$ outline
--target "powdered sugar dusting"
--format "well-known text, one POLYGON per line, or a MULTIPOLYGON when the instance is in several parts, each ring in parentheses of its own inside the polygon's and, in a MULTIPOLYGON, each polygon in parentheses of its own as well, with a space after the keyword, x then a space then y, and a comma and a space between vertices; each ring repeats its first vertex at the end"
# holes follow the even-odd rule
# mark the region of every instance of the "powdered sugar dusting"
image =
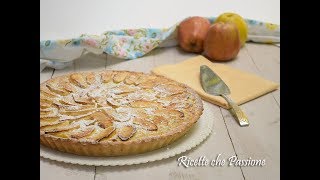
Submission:
POLYGON ((69 120, 79 119, 90 115, 94 113, 96 111, 94 111, 81 115, 75 116, 71 116, 60 114, 59 115, 60 119, 58 120, 62 121, 69 120))
MULTIPOLYGON (((172 108, 183 111, 188 102, 187 96, 180 97, 174 97, 172 92, 166 86, 166 84, 159 84, 150 89, 144 87, 144 89, 133 84, 129 85, 123 82, 115 83, 112 80, 107 83, 103 83, 99 73, 95 73, 95 81, 91 82, 84 88, 71 83, 69 84, 75 91, 63 96, 55 93, 49 89, 47 90, 57 95, 49 98, 53 101, 57 108, 47 108, 46 110, 42 110, 44 114, 39 117, 44 118, 58 117, 59 121, 76 120, 71 123, 80 126, 79 130, 83 129, 89 126, 94 126, 97 134, 102 128, 98 125, 98 121, 92 120, 90 116, 97 111, 101 111, 114 118, 113 125, 117 128, 121 128, 124 126, 132 126, 138 129, 143 129, 143 127, 133 123, 133 119, 141 117, 145 118, 148 116, 153 115, 157 109, 168 108, 172 108), (136 103, 136 106, 131 103, 137 101, 141 101, 136 103), (153 107, 145 107, 149 105, 153 107), (59 113, 63 111, 63 114, 59 113), (47 111, 52 113, 44 112, 47 111)), ((51 85, 60 91, 63 91, 56 81, 51 85)), ((46 98, 44 93, 42 97, 46 98)))
POLYGON ((125 126, 130 126, 137 127, 133 124, 132 119, 131 121, 121 122, 116 122, 115 120, 114 125, 114 127, 117 129, 119 129, 125 126))
POLYGON ((79 120, 81 121, 77 121, 73 122, 73 124, 78 125, 80 125, 80 129, 82 129, 86 127, 87 126, 88 126, 94 122, 94 120, 79 120))
POLYGON ((156 93, 154 92, 148 92, 141 90, 137 90, 139 91, 136 91, 132 93, 131 92, 128 96, 128 99, 135 100, 140 100, 153 101, 157 99, 156 97, 156 93))
POLYGON ((154 89, 157 93, 157 96, 161 97, 165 97, 169 95, 170 93, 166 90, 164 85, 158 85, 154 87, 153 86, 153 91, 154 89))
POLYGON ((128 108, 120 107, 118 108, 117 108, 115 112, 112 113, 112 115, 115 119, 116 120, 121 122, 125 122, 130 120, 134 117, 136 117, 136 114, 133 108, 128 108))
POLYGON ((152 115, 155 111, 157 109, 153 108, 146 108, 144 109, 148 115, 152 115))
POLYGON ((162 105, 166 107, 167 106, 169 106, 171 102, 167 100, 159 99, 156 101, 162 104, 162 105))
POLYGON ((68 110, 80 110, 81 108, 81 106, 73 105, 69 106, 65 106, 64 110, 65 109, 68 110))

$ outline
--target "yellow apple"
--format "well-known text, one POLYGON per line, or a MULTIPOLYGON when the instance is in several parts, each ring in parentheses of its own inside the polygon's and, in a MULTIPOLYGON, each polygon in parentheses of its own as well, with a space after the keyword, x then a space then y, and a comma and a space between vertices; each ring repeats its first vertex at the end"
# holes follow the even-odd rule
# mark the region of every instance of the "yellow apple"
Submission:
POLYGON ((224 13, 220 15, 219 15, 217 19, 213 22, 215 23, 220 22, 225 22, 223 23, 229 22, 234 23, 237 27, 239 31, 241 45, 242 47, 245 43, 247 39, 248 31, 248 27, 245 21, 240 15, 233 13, 224 13))

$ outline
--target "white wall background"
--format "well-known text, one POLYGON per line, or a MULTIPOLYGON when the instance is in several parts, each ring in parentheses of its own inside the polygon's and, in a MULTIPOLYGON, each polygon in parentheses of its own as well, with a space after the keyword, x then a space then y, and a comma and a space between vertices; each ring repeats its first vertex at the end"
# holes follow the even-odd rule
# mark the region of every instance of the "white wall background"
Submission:
POLYGON ((46 39, 69 38, 76 37, 83 33, 96 34, 100 34, 107 30, 113 30, 126 28, 153 27, 155 28, 168 27, 188 16, 217 16, 221 13, 229 11, 235 12, 246 18, 250 18, 273 23, 280 24, 280 0, 40 0, 40 40, 46 39))

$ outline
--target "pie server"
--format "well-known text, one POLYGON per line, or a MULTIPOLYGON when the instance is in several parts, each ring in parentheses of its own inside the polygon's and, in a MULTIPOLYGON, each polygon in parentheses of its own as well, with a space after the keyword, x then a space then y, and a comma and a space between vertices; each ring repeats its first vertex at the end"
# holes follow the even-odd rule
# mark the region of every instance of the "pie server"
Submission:
POLYGON ((200 79, 202 87, 206 93, 217 96, 222 96, 228 103, 231 108, 230 109, 231 114, 237 119, 241 127, 242 126, 248 126, 249 122, 245 114, 244 113, 236 103, 232 101, 232 99, 228 96, 230 93, 230 91, 228 87, 220 77, 211 70, 208 66, 204 65, 203 64, 200 68, 200 79))

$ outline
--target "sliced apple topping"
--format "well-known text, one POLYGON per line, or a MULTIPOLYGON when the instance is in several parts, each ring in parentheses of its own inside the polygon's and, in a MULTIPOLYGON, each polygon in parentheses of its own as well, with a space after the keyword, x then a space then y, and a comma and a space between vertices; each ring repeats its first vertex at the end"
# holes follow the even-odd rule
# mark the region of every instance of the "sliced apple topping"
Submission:
POLYGON ((155 80, 147 80, 147 81, 140 83, 138 86, 145 89, 151 89, 159 83, 155 80))
POLYGON ((113 112, 111 115, 114 119, 116 121, 121 122, 125 122, 130 120, 132 118, 130 117, 134 117, 132 116, 134 115, 129 112, 120 112, 122 113, 117 112, 113 112))
POLYGON ((135 83, 139 78, 139 76, 134 74, 130 74, 125 78, 124 83, 130 85, 135 83))
POLYGON ((100 141, 102 139, 107 137, 115 131, 115 128, 112 126, 101 130, 98 130, 100 131, 96 133, 92 133, 94 134, 87 139, 90 139, 96 141, 100 141))
POLYGON ((45 85, 47 86, 49 90, 53 92, 62 96, 65 96, 69 94, 69 92, 68 92, 63 89, 62 89, 56 85, 50 84, 45 85))
POLYGON ((45 103, 52 104, 54 100, 50 98, 47 97, 41 93, 40 96, 40 102, 45 103))
POLYGON ((59 108, 60 109, 66 109, 74 107, 77 107, 79 105, 77 104, 69 104, 61 103, 61 99, 59 102, 54 102, 53 104, 59 108))
POLYGON ((184 117, 184 113, 180 111, 171 109, 158 109, 160 110, 156 110, 155 113, 155 114, 159 116, 170 117, 180 117, 180 118, 184 117))
POLYGON ((120 72, 116 73, 113 77, 113 82, 115 83, 119 83, 123 81, 125 81, 123 80, 127 77, 128 73, 129 72, 120 72))
POLYGON ((110 82, 113 76, 113 72, 108 72, 110 71, 106 72, 102 72, 101 75, 101 79, 103 83, 107 83, 110 82))
POLYGON ((47 86, 40 86, 40 93, 41 93, 46 96, 50 98, 58 97, 56 96, 58 95, 49 90, 47 86))
POLYGON ((152 88, 158 93, 157 96, 159 98, 175 95, 183 93, 185 91, 184 88, 182 88, 178 86, 170 84, 165 84, 167 85, 161 84, 158 85, 152 88))
POLYGON ((49 109, 40 109, 40 115, 45 115, 54 114, 55 111, 51 108, 47 108, 49 109))
POLYGON ((51 107, 49 103, 44 102, 40 102, 40 109, 46 109, 51 107))
POLYGON ((122 98, 126 95, 130 93, 135 91, 138 88, 127 86, 120 86, 122 87, 118 87, 110 89, 109 88, 107 95, 108 97, 112 97, 114 99, 118 99, 122 98))
POLYGON ((152 114, 149 114, 149 112, 153 112, 153 108, 135 108, 134 117, 139 117, 143 119, 147 119, 148 116, 152 114))
POLYGON ((70 132, 69 131, 71 130, 64 130, 66 131, 55 132, 47 133, 57 137, 64 138, 69 138, 70 134, 69 136, 70 132))
POLYGON ((40 118, 47 118, 56 117, 58 114, 58 109, 54 108, 50 108, 48 109, 41 109, 40 112, 40 118))
POLYGON ((166 130, 171 127, 175 127, 182 123, 181 119, 191 116, 193 112, 188 103, 195 103, 188 99, 185 88, 167 79, 157 76, 128 72, 107 71, 96 73, 76 73, 69 75, 66 79, 60 78, 51 80, 40 86, 40 127, 41 133, 49 133, 54 136, 62 138, 74 138, 81 141, 86 140, 94 142, 115 141, 126 141, 135 136, 130 140, 142 138, 141 136, 148 135, 147 130, 151 134, 166 130))
POLYGON ((112 106, 119 107, 123 105, 125 105, 129 103, 129 101, 123 98, 124 99, 118 99, 108 98, 106 99, 108 103, 112 105, 112 106))
POLYGON ((92 124, 91 126, 83 127, 74 131, 71 134, 70 132, 70 137, 78 139, 88 136, 94 131, 95 128, 92 124))
POLYGON ((42 115, 40 113, 40 119, 51 118, 57 117, 57 115, 56 114, 42 115))
POLYGON ((103 112, 98 111, 92 114, 91 115, 91 119, 92 119, 97 121, 99 126, 104 129, 108 127, 113 126, 113 117, 110 116, 103 113, 103 112))
POLYGON ((86 95, 89 97, 93 98, 100 97, 105 93, 105 89, 104 91, 101 87, 97 87, 93 89, 92 89, 89 91, 88 91, 86 95))
POLYGON ((99 123, 98 124, 100 127, 104 129, 109 127, 113 126, 113 121, 111 119, 110 117, 110 119, 98 120, 99 123))
POLYGON ((74 100, 73 96, 67 96, 63 98, 62 98, 58 101, 57 105, 59 105, 59 103, 63 105, 78 105, 74 100))
POLYGON ((94 102, 93 103, 93 98, 86 96, 88 95, 83 96, 75 95, 73 94, 72 96, 75 102, 77 102, 77 103, 86 105, 87 104, 93 104, 94 102))
POLYGON ((90 109, 94 109, 95 107, 95 105, 94 104, 90 104, 88 105, 82 105, 72 106, 74 105, 70 106, 64 106, 60 108, 61 110, 72 111, 78 111, 90 109))
POLYGON ((95 83, 96 81, 95 77, 95 73, 92 73, 92 72, 88 74, 86 78, 86 82, 90 85, 95 83))
POLYGON ((139 125, 144 129, 151 131, 156 131, 158 129, 156 125, 151 122, 146 120, 147 119, 138 118, 134 118, 133 121, 133 123, 139 125))
POLYGON ((109 141, 116 141, 121 139, 117 136, 117 132, 115 128, 114 131, 113 131, 107 136, 106 136, 100 140, 100 142, 109 141))
POLYGON ((112 98, 108 98, 105 100, 113 106, 117 106, 117 107, 121 106, 121 104, 112 98))
POLYGON ((56 117, 46 118, 40 118, 40 127, 51 125, 54 125, 60 123, 59 118, 60 117, 54 116, 56 117))
POLYGON ((119 89, 117 90, 119 91, 114 93, 118 95, 119 94, 120 94, 133 92, 137 90, 137 88, 133 86, 134 87, 130 86, 122 86, 116 89, 119 89))
POLYGON ((117 130, 117 134, 119 138, 123 141, 125 141, 129 139, 135 134, 136 130, 133 126, 127 125, 126 125, 118 129, 117 130))
POLYGON ((193 103, 185 102, 182 103, 182 102, 178 103, 173 103, 168 106, 169 109, 188 109, 192 107, 193 105, 193 103))
POLYGON ((161 107, 161 105, 159 103, 150 101, 141 100, 138 100, 130 102, 130 106, 135 108, 139 108, 152 107, 161 107))
POLYGON ((160 84, 163 84, 167 82, 169 80, 165 79, 159 78, 155 76, 149 76, 145 79, 143 79, 143 81, 139 83, 139 85, 138 86, 145 89, 151 89, 156 86, 160 84))
POLYGON ((64 90, 66 90, 66 91, 71 93, 72 92, 76 92, 76 88, 73 86, 68 82, 63 82, 61 85, 64 90))
POLYGON ((80 127, 79 125, 75 124, 70 124, 70 122, 68 121, 63 121, 63 122, 58 124, 47 126, 40 127, 40 130, 46 132, 56 132, 63 131, 71 129, 80 127))
POLYGON ((76 121, 81 120, 85 118, 90 118, 90 115, 94 113, 95 111, 93 110, 87 113, 82 114, 73 116, 71 115, 61 115, 61 114, 59 115, 60 121, 65 121, 69 120, 76 121))
POLYGON ((109 107, 108 103, 107 102, 106 98, 102 97, 94 97, 95 102, 97 103, 98 107, 109 107))
POLYGON ((70 82, 77 86, 81 88, 86 88, 88 87, 88 83, 87 85, 85 78, 80 74, 76 73, 72 74, 70 76, 70 82))
POLYGON ((96 110, 94 109, 96 108, 92 108, 90 109, 74 110, 73 109, 71 110, 63 109, 59 110, 59 113, 63 115, 75 116, 87 114, 96 110))
POLYGON ((148 80, 147 76, 143 75, 139 76, 139 78, 133 83, 136 85, 138 85, 147 81, 148 80))
POLYGON ((164 125, 168 125, 168 119, 165 118, 161 116, 154 116, 152 121, 157 125, 163 124, 164 125))

